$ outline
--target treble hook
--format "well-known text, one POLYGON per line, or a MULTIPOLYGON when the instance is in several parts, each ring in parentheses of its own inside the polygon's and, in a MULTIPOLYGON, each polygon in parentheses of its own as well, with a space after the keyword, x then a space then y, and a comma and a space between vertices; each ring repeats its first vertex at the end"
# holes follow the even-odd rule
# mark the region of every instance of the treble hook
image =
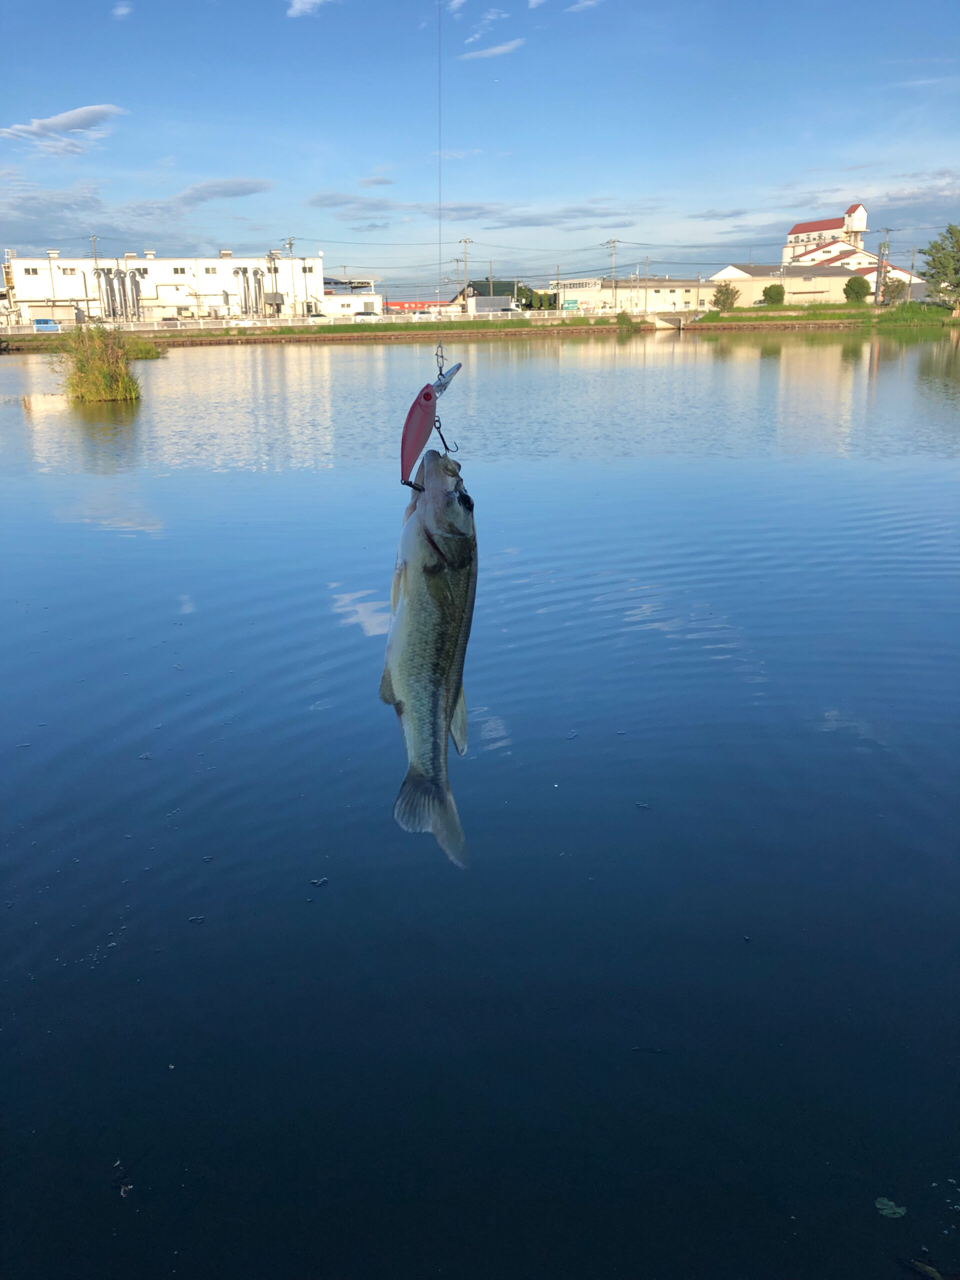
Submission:
POLYGON ((455 443, 452 449, 448 446, 441 429, 441 421, 438 416, 435 420, 435 428, 444 446, 445 452, 449 454, 458 452, 458 445, 455 443))

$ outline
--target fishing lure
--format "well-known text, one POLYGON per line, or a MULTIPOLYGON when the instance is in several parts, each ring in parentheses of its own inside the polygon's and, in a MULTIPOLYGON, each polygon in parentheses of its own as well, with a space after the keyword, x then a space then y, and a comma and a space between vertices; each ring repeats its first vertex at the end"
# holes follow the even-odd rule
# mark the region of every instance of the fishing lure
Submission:
POLYGON ((425 385, 418 394, 406 416, 401 441, 401 483, 409 486, 411 473, 433 430, 437 430, 445 449, 450 452, 443 437, 437 415, 437 401, 462 366, 459 362, 445 372, 441 371, 434 383, 425 385))

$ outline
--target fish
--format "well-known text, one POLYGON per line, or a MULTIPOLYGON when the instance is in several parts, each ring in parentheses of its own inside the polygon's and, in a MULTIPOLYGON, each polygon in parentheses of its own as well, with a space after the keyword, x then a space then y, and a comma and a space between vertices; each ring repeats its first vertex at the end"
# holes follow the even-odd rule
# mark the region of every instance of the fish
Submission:
POLYGON ((408 756, 408 770, 394 805, 394 818, 405 832, 431 832, 448 858, 459 867, 466 866, 466 841, 448 778, 447 759, 449 738, 461 756, 467 751, 467 724, 462 672, 472 623, 477 581, 477 549, 473 502, 463 485, 460 465, 447 455, 428 449, 418 470, 413 497, 406 508, 391 592, 391 621, 379 694, 383 702, 396 708, 408 756))

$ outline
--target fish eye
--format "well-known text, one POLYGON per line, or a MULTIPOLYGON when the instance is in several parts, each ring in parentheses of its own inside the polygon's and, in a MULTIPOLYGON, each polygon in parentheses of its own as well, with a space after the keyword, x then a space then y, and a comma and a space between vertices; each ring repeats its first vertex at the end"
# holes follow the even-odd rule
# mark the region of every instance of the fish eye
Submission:
POLYGON ((461 506, 469 512, 473 512, 474 508, 474 503, 469 494, 464 491, 457 495, 461 506))

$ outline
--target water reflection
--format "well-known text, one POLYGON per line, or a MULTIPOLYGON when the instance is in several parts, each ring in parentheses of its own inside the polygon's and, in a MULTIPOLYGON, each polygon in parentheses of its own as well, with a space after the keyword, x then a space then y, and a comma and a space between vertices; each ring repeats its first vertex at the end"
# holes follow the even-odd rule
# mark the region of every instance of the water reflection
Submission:
MULTIPOLYGON (((544 339, 464 346, 452 427, 474 457, 492 461, 502 458, 589 457, 600 448, 621 457, 683 453, 741 454, 782 448, 794 453, 884 453, 929 442, 931 448, 956 440, 956 430, 944 417, 944 402, 955 402, 959 380, 958 333, 932 338, 918 331, 879 336, 858 333, 798 334, 648 334, 611 342, 610 338, 544 339), (929 412, 921 419, 878 409, 909 399, 912 385, 941 388, 945 394, 925 398, 929 412), (520 431, 502 410, 509 399, 523 425, 520 431)), ((413 379, 427 380, 432 357, 430 345, 338 347, 306 344, 176 350, 139 370, 145 392, 139 405, 76 407, 61 395, 48 357, 5 357, 4 380, 17 395, 32 462, 43 470, 116 474, 139 465, 162 471, 178 468, 257 471, 308 470, 391 461, 413 379)))

